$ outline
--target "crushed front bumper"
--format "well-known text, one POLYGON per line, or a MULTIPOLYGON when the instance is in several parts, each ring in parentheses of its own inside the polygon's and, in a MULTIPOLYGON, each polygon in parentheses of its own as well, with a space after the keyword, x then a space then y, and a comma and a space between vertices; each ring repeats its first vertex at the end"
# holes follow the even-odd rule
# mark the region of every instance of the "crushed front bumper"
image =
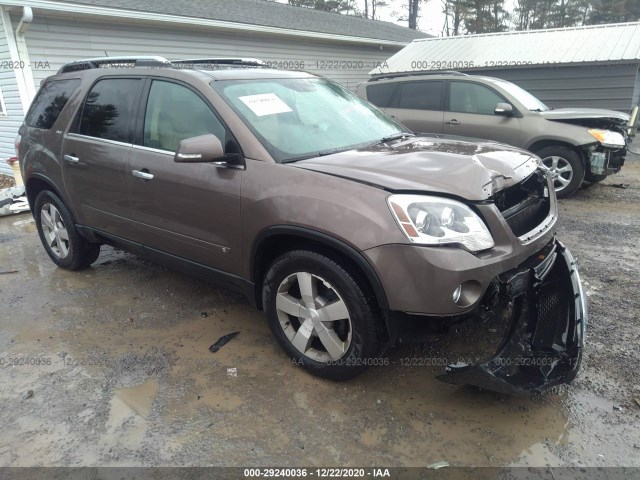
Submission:
POLYGON ((520 266, 501 275, 496 279, 493 290, 487 293, 483 307, 500 316, 510 323, 507 333, 496 353, 490 360, 478 365, 458 364, 448 366, 446 372, 438 378, 446 382, 456 384, 468 384, 504 393, 529 394, 557 385, 572 382, 580 368, 585 331, 588 319, 586 299, 575 260, 567 248, 555 239, 538 253, 528 259, 520 266))

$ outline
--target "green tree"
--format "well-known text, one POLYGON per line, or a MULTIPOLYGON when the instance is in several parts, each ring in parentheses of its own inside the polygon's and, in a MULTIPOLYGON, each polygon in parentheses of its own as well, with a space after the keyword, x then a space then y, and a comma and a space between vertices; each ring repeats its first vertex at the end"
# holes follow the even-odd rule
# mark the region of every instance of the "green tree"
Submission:
POLYGON ((586 20, 587 24, 619 23, 624 22, 636 21, 640 19, 640 1, 636 0, 592 0, 591 10, 586 20))
POLYGON ((448 36, 455 36, 462 33, 462 29, 466 15, 466 4, 465 0, 442 0, 442 6, 445 17, 445 22, 443 30, 443 35, 448 36))
POLYGON ((465 0, 466 15, 464 22, 467 33, 474 34, 487 33, 505 31, 508 26, 507 21, 509 16, 504 7, 504 0, 465 0))

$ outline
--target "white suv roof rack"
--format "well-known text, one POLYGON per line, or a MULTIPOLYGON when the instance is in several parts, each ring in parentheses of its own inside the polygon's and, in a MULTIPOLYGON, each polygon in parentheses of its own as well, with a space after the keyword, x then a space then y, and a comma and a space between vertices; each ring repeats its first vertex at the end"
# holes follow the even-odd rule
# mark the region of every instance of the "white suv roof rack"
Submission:
POLYGON ((163 57, 159 56, 123 56, 119 57, 100 57, 80 60, 65 64, 59 69, 58 73, 63 73, 82 70, 98 68, 117 67, 171 67, 171 62, 163 57))
POLYGON ((199 58, 170 61, 163 57, 159 56, 132 56, 108 57, 101 57, 79 60, 65 64, 59 69, 58 73, 64 73, 89 69, 114 67, 129 68, 137 67, 194 68, 212 66, 225 66, 232 67, 236 66, 255 67, 265 67, 268 65, 261 60, 252 58, 199 58))

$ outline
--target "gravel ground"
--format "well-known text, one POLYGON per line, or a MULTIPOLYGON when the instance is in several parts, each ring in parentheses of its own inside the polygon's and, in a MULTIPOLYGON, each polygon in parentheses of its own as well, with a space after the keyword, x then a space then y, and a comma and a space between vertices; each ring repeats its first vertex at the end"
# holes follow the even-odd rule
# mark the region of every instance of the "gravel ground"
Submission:
POLYGON ((434 379, 443 366, 407 367, 404 358, 433 358, 460 345, 461 338, 454 332, 433 343, 399 347, 388 353, 388 365, 372 368, 353 381, 338 383, 314 378, 290 363, 272 339, 262 314, 250 308, 242 297, 105 246, 95 266, 83 272, 70 272, 55 268, 40 245, 30 214, 0 218, 0 400, 5 407, 0 410, 0 466, 207 466, 424 466, 444 460, 453 466, 640 466, 640 392, 638 369, 640 328, 638 239, 640 232, 640 162, 630 162, 622 172, 563 201, 558 236, 578 256, 589 299, 590 319, 584 365, 574 384, 534 398, 513 397, 444 384, 434 379), (213 355, 207 349, 219 336, 238 330, 242 333, 213 355))
POLYGON ((8 175, 2 174, 0 174, 0 190, 2 189, 11 187, 15 186, 15 181, 13 177, 8 175))

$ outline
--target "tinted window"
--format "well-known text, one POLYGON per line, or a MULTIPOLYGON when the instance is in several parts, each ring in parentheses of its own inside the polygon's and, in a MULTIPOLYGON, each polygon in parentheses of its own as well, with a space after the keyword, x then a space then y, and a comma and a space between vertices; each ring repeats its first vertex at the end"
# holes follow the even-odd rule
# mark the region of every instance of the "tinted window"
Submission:
POLYGON ((506 101, 494 91, 482 85, 465 82, 451 82, 450 91, 450 111, 454 112, 484 114, 488 114, 493 115, 497 104, 506 101))
POLYGON ((131 112, 137 97, 140 79, 105 79, 96 83, 86 98, 80 122, 80 134, 111 140, 129 142, 129 133, 128 129, 131 116, 131 112))
POLYGON ((76 79, 49 81, 43 84, 35 98, 26 118, 25 123, 32 127, 46 129, 50 129, 57 119, 72 94, 80 84, 80 80, 76 79))
POLYGON ((383 108, 387 107, 395 89, 397 84, 395 83, 384 83, 380 84, 367 85, 366 89, 367 95, 367 99, 372 103, 377 106, 383 108))
POLYGON ((208 134, 215 134, 220 140, 225 146, 225 128, 209 107, 196 93, 185 87, 174 83, 162 81, 153 81, 149 95, 145 116, 143 145, 172 152, 176 150, 180 141, 187 138, 208 134))
POLYGON ((442 110, 442 97, 443 81, 415 81, 411 82, 400 83, 397 91, 395 95, 391 106, 395 108, 426 110, 442 110))

